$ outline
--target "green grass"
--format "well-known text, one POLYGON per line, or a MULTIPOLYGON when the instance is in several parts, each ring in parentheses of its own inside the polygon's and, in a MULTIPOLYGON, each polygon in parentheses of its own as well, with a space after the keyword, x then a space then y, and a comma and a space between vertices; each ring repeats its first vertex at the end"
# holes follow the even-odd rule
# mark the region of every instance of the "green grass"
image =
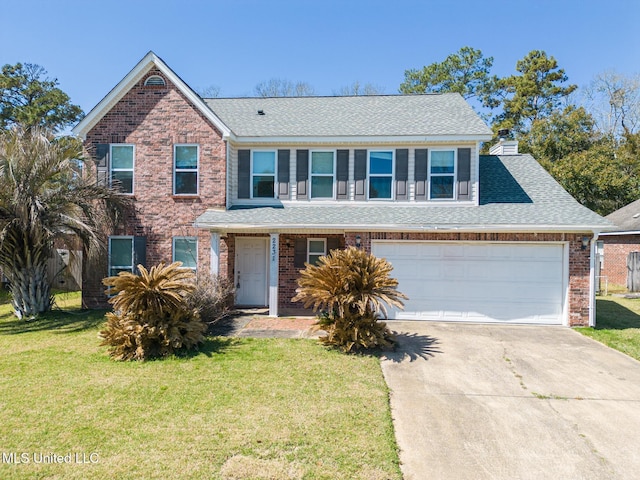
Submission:
POLYGON ((608 297, 598 297, 596 308, 596 328, 577 328, 578 332, 595 339, 636 359, 640 360, 640 299, 629 299, 621 297, 606 296, 608 297))
MULTIPOLYGON (((1 479, 45 478, 68 479, 100 478, 137 479, 169 478, 380 479, 401 479, 388 402, 388 393, 377 358, 370 356, 346 356, 325 348, 310 340, 209 338, 199 353, 183 357, 137 364, 110 361, 97 336, 105 312, 54 312, 39 321, 25 322, 12 318, 8 304, 0 305, 0 455, 1 479), (33 463, 41 455, 72 455, 70 463, 33 463), (30 463, 8 463, 10 453, 25 454, 30 463)), ((78 299, 67 293, 66 309, 78 299)))

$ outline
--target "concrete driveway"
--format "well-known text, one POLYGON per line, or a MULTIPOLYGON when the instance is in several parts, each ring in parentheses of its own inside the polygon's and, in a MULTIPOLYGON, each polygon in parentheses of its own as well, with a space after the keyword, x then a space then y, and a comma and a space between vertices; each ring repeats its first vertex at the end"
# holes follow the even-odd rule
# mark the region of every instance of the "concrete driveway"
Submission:
POLYGON ((398 333, 399 347, 382 359, 382 369, 391 391, 391 407, 405 480, 430 479, 640 479, 640 363, 564 327, 513 326, 389 321, 390 328, 398 333))

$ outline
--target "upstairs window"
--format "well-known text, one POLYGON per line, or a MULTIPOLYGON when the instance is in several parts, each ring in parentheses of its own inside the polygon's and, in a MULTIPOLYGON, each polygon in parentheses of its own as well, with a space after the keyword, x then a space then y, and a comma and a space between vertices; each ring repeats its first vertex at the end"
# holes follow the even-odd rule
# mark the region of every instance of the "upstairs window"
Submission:
POLYGON ((199 150, 198 145, 174 145, 174 195, 198 195, 198 178, 199 150))
POLYGON ((429 164, 430 180, 430 199, 454 199, 455 171, 455 150, 429 150, 430 158, 429 164))
POLYGON ((369 199, 392 199, 393 171, 393 151, 371 151, 369 154, 369 162, 368 166, 369 174, 369 199))
POLYGON ((173 262, 182 262, 182 267, 195 271, 197 267, 197 237, 173 237, 173 262))
POLYGON ((317 265, 320 257, 326 255, 326 239, 309 238, 307 248, 307 262, 312 265, 317 265))
POLYGON ((252 151, 252 164, 251 173, 252 179, 251 183, 252 187, 252 198, 274 198, 276 169, 276 151, 252 151))
POLYGON ((334 198, 334 173, 335 167, 334 156, 334 152, 311 151, 311 198, 327 198, 331 199, 334 198))
POLYGON ((122 193, 129 194, 133 194, 134 174, 134 145, 113 144, 110 146, 111 152, 111 161, 110 184, 115 187, 120 189, 122 193))

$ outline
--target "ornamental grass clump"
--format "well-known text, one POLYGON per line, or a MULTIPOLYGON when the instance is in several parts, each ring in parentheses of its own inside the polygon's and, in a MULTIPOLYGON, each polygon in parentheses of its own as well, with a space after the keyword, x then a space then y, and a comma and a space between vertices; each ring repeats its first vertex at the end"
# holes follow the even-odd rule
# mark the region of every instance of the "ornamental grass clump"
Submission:
POLYGON ((320 257, 318 265, 307 264, 298 281, 299 287, 293 301, 302 301, 305 308, 312 307, 315 312, 321 311, 316 326, 328 333, 319 339, 325 344, 336 347, 345 352, 352 352, 369 349, 391 347, 394 343, 394 338, 386 324, 379 321, 380 316, 387 316, 386 306, 403 308, 402 300, 408 298, 397 290, 398 281, 389 275, 393 267, 385 260, 354 247, 350 247, 345 250, 333 250, 329 255, 320 257))
POLYGON ((163 262, 147 271, 143 266, 138 265, 139 275, 128 272, 121 272, 116 276, 106 278, 102 281, 108 288, 107 293, 113 295, 109 301, 113 306, 113 312, 107 313, 106 327, 99 333, 103 340, 101 344, 109 346, 109 353, 114 360, 144 360, 171 355, 178 352, 195 348, 203 342, 206 325, 201 319, 197 311, 188 305, 187 297, 195 288, 195 274, 190 270, 181 267, 181 261, 164 266, 163 262))

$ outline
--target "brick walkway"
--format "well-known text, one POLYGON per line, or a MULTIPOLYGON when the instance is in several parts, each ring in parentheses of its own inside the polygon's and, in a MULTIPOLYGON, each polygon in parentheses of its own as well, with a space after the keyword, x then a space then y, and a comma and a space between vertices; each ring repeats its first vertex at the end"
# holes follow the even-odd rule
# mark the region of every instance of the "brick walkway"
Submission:
POLYGON ((315 331, 313 327, 316 321, 315 317, 279 317, 275 318, 269 317, 262 313, 258 314, 249 311, 247 312, 239 312, 213 326, 210 332, 215 335, 245 337, 260 338, 317 338, 325 332, 319 331, 315 331))

